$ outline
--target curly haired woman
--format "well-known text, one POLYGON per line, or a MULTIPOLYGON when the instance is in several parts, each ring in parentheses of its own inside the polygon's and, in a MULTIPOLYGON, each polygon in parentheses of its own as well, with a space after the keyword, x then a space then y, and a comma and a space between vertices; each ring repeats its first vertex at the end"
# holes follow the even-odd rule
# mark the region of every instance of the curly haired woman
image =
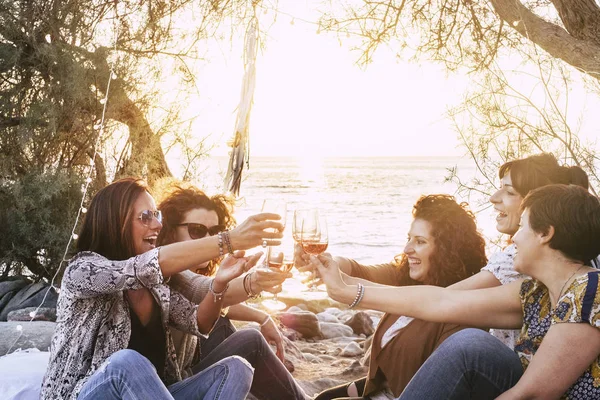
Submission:
MULTIPOLYGON (((206 339, 172 329, 181 369, 191 376, 210 367, 221 360, 231 356, 239 356, 247 360, 255 370, 250 392, 258 399, 303 399, 307 396, 284 366, 284 349, 282 336, 274 321, 264 312, 242 304, 247 298, 264 290, 271 291, 281 290, 279 285, 287 278, 292 277, 290 273, 274 270, 253 270, 241 279, 232 281, 231 294, 237 293, 241 295, 231 301, 227 316, 220 317, 206 339), (253 329, 236 330, 229 319, 256 322, 260 324, 260 333, 253 329), (273 343, 277 349, 277 354, 273 353, 267 342, 273 343)), ((157 240, 159 245, 187 242, 215 235, 228 229, 234 229, 236 222, 232 215, 233 201, 225 195, 215 195, 210 197, 193 185, 178 184, 171 186, 160 203, 159 208, 163 215, 163 226, 157 240)), ((171 283, 173 287, 185 287, 181 292, 190 296, 191 302, 198 303, 208 294, 205 288, 207 284, 218 271, 222 256, 200 264, 173 277, 171 283)))
MULTIPOLYGON (((351 265, 352 278, 348 277, 348 284, 360 282, 365 285, 374 286, 381 284, 401 286, 416 285, 433 285, 445 287, 476 274, 486 263, 484 239, 477 231, 474 215, 468 210, 465 204, 458 204, 451 195, 428 195, 420 198, 413 207, 413 219, 403 254, 393 263, 368 266, 363 266, 352 260, 347 260, 351 265)), ((368 377, 330 389, 318 395, 315 400, 330 399, 349 396, 372 395, 383 390, 399 395, 422 364, 437 347, 449 336, 466 327, 454 324, 434 323, 389 313, 384 315, 374 334, 368 377)))

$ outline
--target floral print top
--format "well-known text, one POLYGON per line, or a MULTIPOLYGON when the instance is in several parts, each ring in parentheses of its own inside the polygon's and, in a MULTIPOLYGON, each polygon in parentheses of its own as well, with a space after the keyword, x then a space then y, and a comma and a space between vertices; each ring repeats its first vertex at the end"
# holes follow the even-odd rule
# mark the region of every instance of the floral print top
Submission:
POLYGON ((88 378, 98 370, 109 356, 118 351, 127 348, 131 331, 130 311, 125 296, 125 290, 148 288, 160 307, 162 323, 166 336, 166 361, 163 375, 166 384, 172 384, 182 379, 168 326, 173 326, 182 331, 205 337, 197 329, 197 307, 182 295, 165 284, 158 260, 159 248, 140 255, 123 261, 112 261, 94 252, 80 252, 72 258, 64 274, 57 306, 57 325, 51 344, 49 365, 42 384, 41 399, 75 399, 88 378))
MULTIPOLYGON (((598 279, 600 271, 589 273, 578 278, 568 287, 565 294, 559 299, 556 308, 552 310, 550 301, 549 292, 545 285, 535 279, 527 279, 522 283, 520 293, 523 312, 523 328, 515 349, 525 370, 528 366, 551 326, 560 323, 587 323, 600 329, 600 293, 598 289, 598 279)), ((568 390, 561 398, 565 399, 600 399, 600 358, 599 356, 568 390)))
MULTIPOLYGON (((526 276, 521 274, 514 270, 514 258, 516 254, 516 246, 513 243, 501 251, 491 255, 487 265, 481 270, 491 272, 502 285, 508 284, 520 279, 526 278, 526 276)), ((490 329, 490 333, 501 341, 511 349, 513 349, 519 337, 519 330, 490 329)))

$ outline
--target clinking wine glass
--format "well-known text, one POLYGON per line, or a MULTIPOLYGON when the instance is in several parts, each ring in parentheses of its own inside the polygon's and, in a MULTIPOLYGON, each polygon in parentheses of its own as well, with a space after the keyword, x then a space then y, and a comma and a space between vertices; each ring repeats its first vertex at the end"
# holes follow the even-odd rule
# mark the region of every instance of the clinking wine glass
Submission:
MULTIPOLYGON (((285 272, 289 272, 293 266, 293 260, 285 258, 283 250, 283 246, 269 246, 267 250, 267 254, 265 258, 267 268, 275 268, 285 272)), ((271 310, 279 311, 284 309, 288 306, 283 302, 278 300, 276 292, 272 299, 266 299, 262 301, 263 306, 271 310)))
MULTIPOLYGON (((308 211, 303 217, 303 221, 301 225, 300 240, 301 245, 304 251, 308 254, 316 256, 325 252, 328 246, 328 235, 327 222, 325 216, 320 213, 316 208, 308 211)), ((313 269, 312 278, 312 283, 310 290, 315 291, 317 290, 316 279, 316 271, 313 269)))
MULTIPOLYGON (((286 223, 287 210, 287 206, 286 202, 280 200, 272 199, 264 199, 261 211, 263 212, 279 214, 282 218, 278 221, 285 227, 286 223)), ((267 238, 263 239, 262 247, 266 249, 267 247, 267 238)), ((275 229, 270 228, 266 230, 269 232, 275 232, 275 229)), ((266 265, 266 257, 265 261, 264 265, 266 265)))

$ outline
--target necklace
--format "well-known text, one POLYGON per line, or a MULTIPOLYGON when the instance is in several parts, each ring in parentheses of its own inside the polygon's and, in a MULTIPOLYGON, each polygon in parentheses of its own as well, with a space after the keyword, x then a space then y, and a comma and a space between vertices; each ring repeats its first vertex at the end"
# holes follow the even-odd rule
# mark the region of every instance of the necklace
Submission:
POLYGON ((580 271, 584 266, 584 264, 582 264, 577 270, 573 272, 570 276, 565 282, 562 287, 559 293, 557 300, 557 302, 559 301, 567 284, 573 277, 576 273, 580 271))

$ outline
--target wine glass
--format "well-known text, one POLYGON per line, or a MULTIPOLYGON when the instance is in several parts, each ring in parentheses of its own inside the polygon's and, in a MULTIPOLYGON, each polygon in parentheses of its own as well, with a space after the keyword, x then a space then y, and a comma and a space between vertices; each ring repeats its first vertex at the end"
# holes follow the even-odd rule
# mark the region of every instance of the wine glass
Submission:
MULTIPOLYGON (((293 266, 293 259, 284 258, 283 246, 269 246, 267 250, 267 254, 265 258, 267 267, 270 268, 275 268, 285 272, 289 272, 293 266)), ((263 306, 271 310, 279 311, 284 309, 288 306, 283 302, 277 299, 277 293, 275 293, 272 299, 266 299, 262 301, 263 306)))
MULTIPOLYGON (((316 209, 310 209, 304 216, 301 224, 300 241, 302 248, 306 253, 315 256, 325 252, 328 246, 328 235, 327 222, 325 216, 316 209)), ((316 271, 313 269, 312 276, 313 283, 309 289, 314 291, 317 290, 316 279, 316 271)))
MULTIPOLYGON (((273 213, 278 214, 282 217, 279 222, 283 225, 284 229, 286 224, 287 206, 286 202, 280 200, 274 199, 264 199, 262 207, 262 212, 273 213)), ((262 248, 267 248, 267 243, 268 243, 266 238, 263 238, 262 248)), ((275 229, 271 228, 266 230, 269 232, 275 232, 275 229)), ((266 266, 266 257, 264 263, 266 266)))
POLYGON ((311 210, 305 209, 298 209, 294 211, 292 230, 292 237, 296 243, 300 244, 301 240, 301 236, 302 226, 304 218, 311 210))

